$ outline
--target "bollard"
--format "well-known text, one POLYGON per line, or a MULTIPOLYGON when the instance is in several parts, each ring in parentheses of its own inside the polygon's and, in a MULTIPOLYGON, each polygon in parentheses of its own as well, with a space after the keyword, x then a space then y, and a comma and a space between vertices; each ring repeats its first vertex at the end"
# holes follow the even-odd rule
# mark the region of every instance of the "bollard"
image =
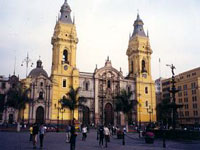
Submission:
POLYGON ((140 129, 138 133, 139 133, 139 139, 141 137, 140 133, 140 129))
POLYGON ((163 148, 166 148, 165 135, 164 130, 163 133, 163 148))
POLYGON ((125 135, 123 131, 123 133, 122 144, 125 145, 125 135))

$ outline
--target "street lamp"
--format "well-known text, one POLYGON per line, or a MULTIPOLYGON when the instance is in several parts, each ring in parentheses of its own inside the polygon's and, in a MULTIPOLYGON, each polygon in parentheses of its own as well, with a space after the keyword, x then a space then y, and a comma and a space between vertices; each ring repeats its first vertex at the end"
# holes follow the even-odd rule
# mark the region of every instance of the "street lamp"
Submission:
POLYGON ((29 64, 30 62, 31 64, 30 66, 32 67, 33 65, 33 63, 31 63, 32 62, 30 58, 29 57, 28 52, 26 58, 22 61, 21 65, 22 67, 25 62, 26 68, 26 78, 27 76, 29 64))
POLYGON ((65 110, 62 106, 60 110, 60 111, 62 114, 62 126, 63 124, 63 113, 65 113, 65 110))
POLYGON ((153 107, 152 109, 150 104, 148 108, 147 107, 147 111, 149 114, 149 121, 151 125, 151 115, 153 112, 153 107))
POLYGON ((56 110, 57 108, 57 132, 59 132, 59 113, 62 108, 60 106, 59 108, 59 103, 58 101, 58 105, 57 107, 55 103, 54 106, 56 110))

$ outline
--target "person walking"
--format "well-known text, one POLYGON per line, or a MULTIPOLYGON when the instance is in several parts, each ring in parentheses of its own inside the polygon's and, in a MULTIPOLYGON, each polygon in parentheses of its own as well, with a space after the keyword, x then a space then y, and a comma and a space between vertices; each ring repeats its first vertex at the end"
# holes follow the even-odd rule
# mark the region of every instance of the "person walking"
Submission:
POLYGON ((103 143, 104 135, 104 130, 103 126, 100 126, 99 131, 99 146, 103 147, 103 143))
POLYGON ((29 141, 32 141, 33 133, 33 127, 34 126, 30 125, 29 132, 30 132, 30 136, 29 141))
POLYGON ((69 143, 70 141, 70 140, 71 132, 70 134, 71 127, 72 126, 68 125, 66 127, 66 143, 69 143))
POLYGON ((83 126, 82 131, 82 141, 85 141, 87 136, 87 127, 85 126, 83 126))
POLYGON ((70 145, 70 150, 75 150, 76 141, 77 133, 76 133, 74 125, 71 126, 71 129, 70 133, 71 131, 70 145))
POLYGON ((32 137, 33 143, 33 148, 36 149, 37 137, 39 129, 38 125, 37 124, 36 122, 33 126, 33 139, 32 137))
POLYGON ((45 132, 45 128, 43 124, 42 123, 39 129, 39 132, 40 136, 39 134, 40 142, 40 148, 44 147, 43 146, 43 141, 45 132))
POLYGON ((106 125, 104 128, 105 142, 105 147, 107 147, 107 143, 109 142, 110 131, 108 127, 106 125))

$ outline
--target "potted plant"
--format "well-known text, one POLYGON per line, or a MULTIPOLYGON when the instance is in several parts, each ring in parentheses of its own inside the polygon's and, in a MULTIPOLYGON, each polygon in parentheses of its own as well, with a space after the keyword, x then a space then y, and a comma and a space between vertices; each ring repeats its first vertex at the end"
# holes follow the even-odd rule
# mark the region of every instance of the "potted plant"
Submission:
POLYGON ((146 132, 145 135, 145 142, 151 144, 155 143, 154 142, 154 138, 155 136, 153 132, 146 132))

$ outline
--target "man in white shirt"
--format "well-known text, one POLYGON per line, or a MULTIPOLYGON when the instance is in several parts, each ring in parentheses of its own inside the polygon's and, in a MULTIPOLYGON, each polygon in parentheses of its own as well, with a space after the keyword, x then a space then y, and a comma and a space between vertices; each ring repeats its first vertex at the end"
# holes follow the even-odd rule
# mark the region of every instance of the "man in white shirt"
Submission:
POLYGON ((104 127, 105 143, 105 147, 107 147, 108 139, 109 141, 110 132, 107 126, 104 127))
POLYGON ((87 136, 87 127, 85 125, 82 129, 82 141, 85 141, 87 136))

